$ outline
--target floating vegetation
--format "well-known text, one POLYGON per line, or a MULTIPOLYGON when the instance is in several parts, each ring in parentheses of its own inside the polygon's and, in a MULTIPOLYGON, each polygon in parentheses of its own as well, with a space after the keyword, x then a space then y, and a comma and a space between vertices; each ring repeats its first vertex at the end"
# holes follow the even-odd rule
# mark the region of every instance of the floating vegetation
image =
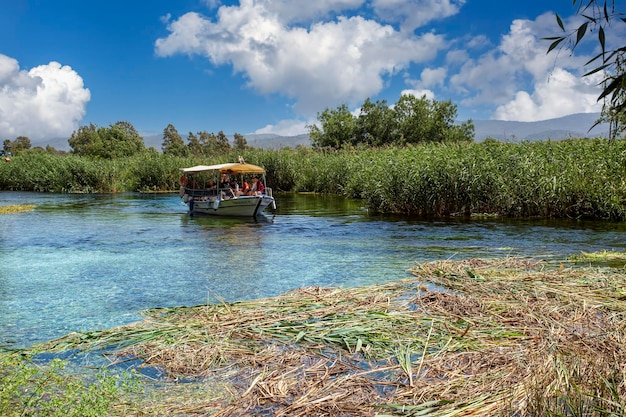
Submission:
POLYGON ((577 262, 609 261, 624 261, 626 264, 626 252, 622 252, 612 251, 602 250, 604 251, 592 252, 581 252, 580 254, 574 255, 568 258, 569 260, 577 262))
POLYGON ((155 382, 154 392, 125 407, 123 413, 143 415, 227 416, 250 415, 299 416, 321 415, 440 416, 492 415, 541 416, 546 415, 583 416, 624 415, 626 408, 626 275, 625 269, 571 266, 509 257, 495 260, 477 259, 420 263, 412 268, 413 279, 357 288, 300 288, 274 298, 191 307, 148 310, 144 321, 105 331, 73 334, 35 348, 48 351, 112 349, 114 362, 138 357, 145 367, 160 368, 168 378, 155 382), (431 283, 450 290, 441 292, 429 290, 431 283), (175 381, 194 381, 183 385, 175 381))
POLYGON ((0 214, 12 214, 17 213, 28 212, 34 210, 35 206, 34 204, 17 204, 19 205, 14 205, 0 206, 0 214))

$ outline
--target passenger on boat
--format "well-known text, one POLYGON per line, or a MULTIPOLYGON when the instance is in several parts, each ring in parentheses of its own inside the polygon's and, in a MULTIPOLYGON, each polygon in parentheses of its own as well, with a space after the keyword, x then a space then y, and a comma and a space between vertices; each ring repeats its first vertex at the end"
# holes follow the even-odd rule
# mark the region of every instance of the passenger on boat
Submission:
POLYGON ((210 196, 214 196, 218 194, 217 187, 217 186, 214 180, 210 179, 207 183, 207 187, 208 195, 210 196))
POLYGON ((234 180, 231 180, 229 186, 229 191, 232 197, 233 197, 237 196, 239 191, 239 187, 238 183, 234 180))
POLYGON ((220 180, 220 187, 218 188, 224 189, 229 188, 229 175, 227 174, 222 174, 220 180))
POLYGON ((242 186, 240 190, 238 191, 237 192, 236 196, 246 195, 250 191, 250 187, 248 183, 249 182, 244 181, 242 186))
POLYGON ((253 184, 250 191, 247 195, 259 195, 264 193, 265 189, 265 188, 262 182, 259 178, 259 177, 255 175, 252 180, 253 184))

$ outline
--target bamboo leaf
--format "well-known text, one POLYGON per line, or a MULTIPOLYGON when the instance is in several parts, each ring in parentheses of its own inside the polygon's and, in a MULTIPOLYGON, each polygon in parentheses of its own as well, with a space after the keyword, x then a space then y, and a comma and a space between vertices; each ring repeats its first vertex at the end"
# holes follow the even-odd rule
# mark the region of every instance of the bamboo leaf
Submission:
POLYGON ((581 41, 585 34, 588 26, 588 22, 585 22, 578 28, 577 33, 577 38, 574 47, 576 47, 580 41, 581 41))
POLYGON ((585 77, 591 75, 595 73, 603 70, 609 66, 609 64, 605 64, 605 65, 600 66, 584 74, 583 77, 585 77))
POLYGON ((605 53, 605 36, 604 29, 601 27, 600 27, 598 32, 598 36, 601 47, 602 53, 603 56, 605 53))
POLYGON ((557 23, 562 30, 565 31, 564 26, 562 20, 558 14, 556 14, 556 17, 557 23))
POLYGON ((566 38, 562 37, 554 41, 549 47, 547 51, 547 53, 549 53, 559 45, 559 44, 566 38))

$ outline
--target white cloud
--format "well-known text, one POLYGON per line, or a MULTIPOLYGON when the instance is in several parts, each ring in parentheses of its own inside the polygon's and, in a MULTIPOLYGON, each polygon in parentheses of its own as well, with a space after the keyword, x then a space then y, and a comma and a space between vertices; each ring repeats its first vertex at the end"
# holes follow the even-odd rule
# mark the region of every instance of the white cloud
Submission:
POLYGON ((400 23, 402 30, 410 32, 434 20, 442 19, 457 14, 465 2, 465 0, 372 0, 372 6, 379 17, 389 22, 400 23))
POLYGON ((430 100, 434 100, 435 98, 435 94, 433 91, 425 89, 421 90, 410 89, 406 89, 401 92, 401 95, 411 95, 419 99, 420 99, 425 96, 426 99, 430 100))
POLYGON ((260 134, 275 134, 283 136, 296 136, 307 132, 308 131, 306 127, 308 125, 313 125, 315 121, 307 122, 300 120, 283 120, 274 125, 269 124, 264 127, 257 130, 253 133, 260 134))
POLYGON ((202 3, 206 5, 209 9, 214 9, 220 6, 221 2, 220 0, 201 0, 202 3))
POLYGON ((545 13, 533 21, 527 20, 513 20, 509 33, 503 36, 497 48, 465 62, 456 74, 450 76, 450 88, 463 96, 461 103, 466 106, 481 105, 497 106, 497 110, 493 114, 493 118, 500 119, 522 121, 531 121, 563 116, 568 114, 600 111, 602 106, 596 103, 596 99, 600 92, 597 77, 582 77, 582 67, 589 58, 581 55, 567 54, 546 54, 549 43, 540 38, 552 35, 554 28, 554 15, 545 13))
MULTIPOLYGON (((390 26, 358 16, 340 16, 333 20, 315 22, 306 27, 288 25, 289 20, 293 18, 286 10, 292 7, 294 2, 281 1, 277 2, 242 0, 240 6, 220 7, 216 22, 196 13, 188 13, 168 24, 169 36, 156 40, 155 47, 157 55, 164 57, 179 53, 206 56, 214 65, 232 65, 235 71, 244 74, 248 80, 248 86, 263 94, 280 94, 295 101, 294 109, 303 115, 310 116, 321 109, 345 102, 353 105, 380 92, 384 88, 386 79, 413 64, 433 59, 444 44, 443 37, 432 33, 426 33, 419 36, 403 33, 390 26), (286 17, 278 13, 287 13, 286 17)), ((360 4, 358 0, 311 2, 311 6, 304 6, 306 16, 323 13, 325 7, 332 5, 347 7, 360 4)))
MULTIPOLYGON (((315 19, 325 18, 331 15, 338 14, 344 11, 349 10, 356 9, 362 6, 365 0, 325 0, 305 1, 283 0, 256 0, 256 3, 261 5, 269 13, 275 15, 282 23, 300 23, 309 21, 315 19)), ((247 7, 245 0, 241 2, 243 7, 247 7)))
POLYGON ((69 66, 63 66, 57 62, 53 62, 35 67, 28 71, 20 70, 18 61, 5 55, 0 54, 0 134, 2 138, 13 139, 18 136, 26 136, 34 140, 64 136, 69 137, 85 114, 87 103, 90 99, 90 91, 84 87, 82 78, 69 66))
POLYGON ((598 73, 582 79, 560 68, 554 71, 549 80, 536 84, 532 95, 525 91, 518 91, 514 99, 505 104, 498 107, 494 114, 494 118, 500 120, 531 121, 542 120, 560 117, 570 114, 600 112, 602 108, 602 103, 597 101, 598 93, 597 85, 601 80, 602 75, 598 73))
POLYGON ((420 85, 427 88, 443 85, 447 75, 447 69, 444 67, 437 68, 426 68, 421 72, 420 81, 420 85))

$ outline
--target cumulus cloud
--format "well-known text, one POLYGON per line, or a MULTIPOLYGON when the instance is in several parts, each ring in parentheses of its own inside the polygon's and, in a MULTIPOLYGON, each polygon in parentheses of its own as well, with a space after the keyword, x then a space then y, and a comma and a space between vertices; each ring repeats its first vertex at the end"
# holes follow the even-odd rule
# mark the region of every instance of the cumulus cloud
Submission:
POLYGON ((503 36, 497 47, 475 58, 467 60, 460 68, 458 72, 450 77, 450 88, 463 96, 462 104, 470 106, 475 105, 495 104, 496 109, 492 116, 497 119, 520 121, 534 121, 563 116, 568 114, 600 111, 602 106, 595 101, 601 89, 598 85, 599 77, 581 77, 581 71, 589 56, 570 54, 561 54, 557 60, 555 54, 546 54, 548 43, 540 38, 550 35, 554 28, 554 17, 550 14, 544 14, 533 21, 519 19, 512 22, 509 32, 503 36))
POLYGON ((86 110, 86 105, 90 99, 90 91, 84 87, 82 78, 69 66, 63 66, 57 62, 52 62, 32 68, 28 71, 20 69, 18 61, 13 58, 0 54, 0 135, 4 138, 13 139, 18 136, 26 136, 34 140, 64 136, 69 137, 85 114, 86 110))
POLYGON ((525 91, 518 91, 514 99, 498 107, 494 114, 494 118, 500 120, 533 121, 561 117, 570 114, 600 112, 602 108, 602 103, 597 101, 599 91, 597 86, 602 78, 601 74, 597 73, 590 77, 580 78, 563 69, 559 68, 554 70, 548 80, 536 84, 531 94, 525 91))
POLYGON ((419 86, 420 85, 427 88, 437 86, 443 85, 447 75, 447 69, 444 67, 440 67, 438 68, 425 68, 421 73, 419 86))
MULTIPOLYGON (((392 26, 359 16, 341 16, 304 25, 293 25, 296 3, 301 14, 299 19, 323 15, 334 6, 347 9, 361 5, 362 1, 352 0, 327 0, 303 5, 292 1, 262 1, 242 0, 239 6, 220 7, 215 22, 197 13, 188 13, 166 23, 170 35, 155 42, 156 55, 165 57, 177 54, 199 55, 207 57, 214 65, 232 65, 235 71, 246 75, 249 87, 263 94, 279 94, 294 100, 294 109, 306 117, 322 109, 345 102, 353 105, 380 92, 384 88, 386 80, 414 63, 421 63, 432 59, 444 45, 443 37, 434 33, 410 34, 397 30, 392 26)), ((378 1, 375 6, 380 10, 390 6, 389 2, 378 1)), ((424 1, 407 1, 426 7, 424 1)), ((446 8, 445 13, 452 13, 446 8)))

